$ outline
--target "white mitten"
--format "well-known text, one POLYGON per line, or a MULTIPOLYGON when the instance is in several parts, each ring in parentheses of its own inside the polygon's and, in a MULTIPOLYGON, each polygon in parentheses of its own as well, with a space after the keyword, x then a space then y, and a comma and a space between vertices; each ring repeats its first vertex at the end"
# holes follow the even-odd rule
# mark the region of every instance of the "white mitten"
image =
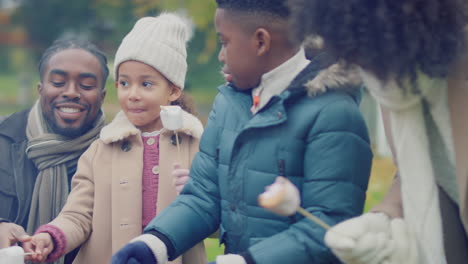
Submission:
POLYGON ((332 227, 325 235, 325 242, 332 250, 337 257, 343 262, 347 264, 371 264, 386 263, 391 250, 389 246, 391 233, 390 222, 388 216, 382 213, 367 213, 357 217, 347 220, 332 227))
POLYGON ((418 251, 416 239, 412 233, 408 228, 404 220, 400 218, 392 220, 390 224, 391 226, 392 239, 390 244, 390 248, 392 249, 389 259, 389 263, 394 264, 398 264, 402 263, 409 264, 418 264, 418 251))
POLYGON ((240 255, 234 254, 228 254, 226 255, 221 255, 216 257, 216 264, 246 264, 246 262, 244 258, 240 255))

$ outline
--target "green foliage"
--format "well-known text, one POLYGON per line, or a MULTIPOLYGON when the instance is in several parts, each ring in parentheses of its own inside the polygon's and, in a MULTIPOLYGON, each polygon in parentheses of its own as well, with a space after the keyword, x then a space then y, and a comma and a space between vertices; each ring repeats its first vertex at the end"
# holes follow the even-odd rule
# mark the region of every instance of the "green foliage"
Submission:
POLYGON ((207 256, 208 261, 214 261, 216 257, 216 256, 224 254, 224 246, 219 244, 219 240, 217 239, 212 238, 208 238, 204 240, 207 256))
POLYGON ((203 33, 202 48, 197 50, 196 56, 193 61, 198 64, 210 63, 217 47, 216 34, 214 29, 213 20, 216 4, 215 0, 103 0, 84 0, 74 1, 52 0, 27 0, 20 3, 15 12, 12 26, 20 26, 25 29, 29 47, 36 61, 43 51, 56 39, 60 37, 73 36, 88 38, 99 46, 109 54, 113 54, 121 40, 134 24, 138 18, 145 16, 153 16, 158 14, 161 10, 176 11, 184 13, 191 18, 198 32, 203 33))
POLYGON ((204 49, 198 54, 197 58, 197 62, 201 64, 207 63, 217 48, 216 33, 214 28, 213 19, 216 8, 216 4, 215 0, 159 0, 158 5, 164 10, 185 10, 189 16, 193 21, 197 29, 201 32, 205 33, 204 49))

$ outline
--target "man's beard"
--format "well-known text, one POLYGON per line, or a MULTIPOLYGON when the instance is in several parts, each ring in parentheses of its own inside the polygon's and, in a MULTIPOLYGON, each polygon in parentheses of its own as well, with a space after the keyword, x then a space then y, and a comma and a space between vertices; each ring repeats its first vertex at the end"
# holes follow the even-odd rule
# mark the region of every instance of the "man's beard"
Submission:
MULTIPOLYGON (((88 119, 88 114, 86 114, 85 120, 83 124, 79 127, 75 128, 66 127, 66 128, 61 127, 57 125, 57 121, 55 116, 50 117, 50 115, 44 114, 45 121, 46 121, 49 127, 52 131, 53 132, 60 135, 71 138, 75 138, 79 137, 83 135, 90 130, 93 126, 93 122, 89 122, 88 119)), ((96 118, 100 117, 98 115, 96 118)))

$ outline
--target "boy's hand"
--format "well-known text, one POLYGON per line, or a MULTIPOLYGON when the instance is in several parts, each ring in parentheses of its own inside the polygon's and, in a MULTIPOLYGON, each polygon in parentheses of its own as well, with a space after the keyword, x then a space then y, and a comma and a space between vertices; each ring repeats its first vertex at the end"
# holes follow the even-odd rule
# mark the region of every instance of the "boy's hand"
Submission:
POLYGON ((150 248, 143 242, 139 241, 135 242, 132 242, 128 244, 121 249, 115 254, 113 255, 111 260, 111 264, 158 264, 157 260, 150 248))
POLYGON ((325 242, 332 250, 341 261, 347 264, 352 264, 383 263, 383 261, 388 259, 392 249, 390 245, 391 241, 391 234, 390 219, 385 215, 381 213, 366 213, 366 214, 350 219, 338 224, 330 229, 325 236, 325 242))
POLYGON ((173 178, 173 184, 175 185, 177 193, 178 194, 180 193, 185 185, 189 179, 189 170, 180 168, 180 165, 176 163, 175 165, 174 163, 174 169, 171 174, 172 174, 173 178))
POLYGON ((48 256, 54 249, 54 243, 52 237, 47 233, 38 233, 32 237, 31 241, 23 244, 23 247, 26 253, 35 253, 32 255, 27 257, 27 261, 28 260, 35 262, 42 262, 46 260, 48 256))
POLYGON ((23 243, 28 241, 32 238, 24 231, 23 227, 14 223, 3 222, 1 223, 0 224, 0 248, 4 248, 9 247, 15 245, 19 242, 23 243))

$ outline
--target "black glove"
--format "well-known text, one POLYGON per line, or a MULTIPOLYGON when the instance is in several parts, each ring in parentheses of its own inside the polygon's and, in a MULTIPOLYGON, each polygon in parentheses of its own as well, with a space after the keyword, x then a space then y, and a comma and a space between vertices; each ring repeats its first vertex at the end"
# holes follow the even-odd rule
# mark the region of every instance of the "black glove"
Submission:
POLYGON ((150 248, 143 242, 138 241, 136 242, 130 243, 125 246, 112 256, 111 264, 157 264, 156 258, 150 248))

